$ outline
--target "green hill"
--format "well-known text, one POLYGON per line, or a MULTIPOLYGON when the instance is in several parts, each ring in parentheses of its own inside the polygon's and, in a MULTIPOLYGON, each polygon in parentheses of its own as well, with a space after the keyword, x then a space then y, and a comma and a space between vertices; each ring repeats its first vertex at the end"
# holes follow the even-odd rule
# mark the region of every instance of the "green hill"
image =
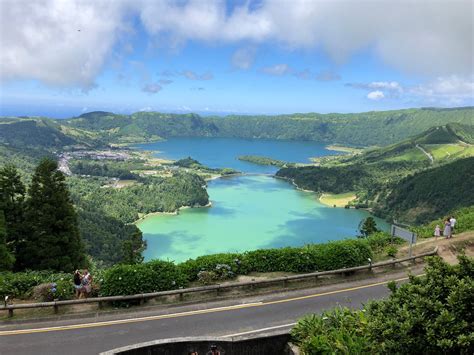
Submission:
POLYGON ((420 223, 432 220, 446 214, 455 209, 474 205, 474 157, 463 159, 448 164, 414 174, 403 179, 392 187, 391 191, 385 199, 381 201, 375 209, 376 213, 382 216, 390 216, 398 220, 408 223, 420 223))
POLYGON ((474 125, 474 107, 443 109, 427 108, 345 114, 322 114, 312 113, 268 116, 260 115, 231 115, 223 117, 203 117, 196 114, 173 114, 153 112, 140 112, 130 115, 121 115, 105 112, 92 112, 61 122, 70 127, 99 132, 110 142, 134 142, 181 136, 266 138, 300 140, 310 140, 359 146, 377 145, 382 146, 395 143, 414 135, 421 133, 434 126, 442 126, 452 123, 474 125))

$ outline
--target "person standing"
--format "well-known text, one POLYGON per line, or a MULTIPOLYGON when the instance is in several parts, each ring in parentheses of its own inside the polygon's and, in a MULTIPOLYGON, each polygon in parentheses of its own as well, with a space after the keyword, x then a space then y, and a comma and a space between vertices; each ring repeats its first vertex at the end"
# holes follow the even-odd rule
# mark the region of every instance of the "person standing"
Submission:
POLYGON ((437 238, 441 236, 441 230, 439 225, 436 225, 434 232, 435 239, 436 238, 437 238))
POLYGON ((455 224, 456 226, 457 221, 454 216, 450 216, 452 217, 449 219, 451 226, 451 238, 454 233, 455 229, 455 224))
POLYGON ((79 270, 75 270, 73 280, 74 284, 75 294, 76 298, 79 298, 81 293, 82 285, 82 276, 79 270))
POLYGON ((86 298, 88 297, 91 291, 92 276, 91 275, 88 270, 89 269, 85 269, 84 272, 84 274, 82 278, 82 291, 86 298))
POLYGON ((451 238, 452 233, 451 232, 451 224, 449 219, 450 218, 446 219, 444 223, 444 227, 443 236, 447 238, 447 239, 451 238))

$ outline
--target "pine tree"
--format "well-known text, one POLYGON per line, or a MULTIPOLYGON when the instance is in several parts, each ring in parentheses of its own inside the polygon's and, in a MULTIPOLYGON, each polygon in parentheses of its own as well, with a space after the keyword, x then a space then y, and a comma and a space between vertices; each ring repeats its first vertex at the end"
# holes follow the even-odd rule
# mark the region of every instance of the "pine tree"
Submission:
POLYGON ((28 222, 29 230, 24 251, 25 268, 34 269, 49 269, 69 272, 84 265, 85 261, 84 249, 79 233, 77 216, 70 198, 63 174, 57 170, 57 163, 50 159, 43 159, 35 170, 28 193, 26 216, 28 222))
POLYGON ((361 234, 362 237, 367 237, 372 234, 379 231, 377 227, 376 223, 373 217, 367 217, 366 219, 361 221, 359 225, 359 230, 361 234))
POLYGON ((142 253, 146 248, 146 242, 142 238, 142 233, 136 226, 132 226, 136 229, 130 233, 128 237, 123 243, 123 257, 122 259, 125 264, 137 264, 142 262, 144 258, 143 259, 142 253))
POLYGON ((6 240, 6 223, 3 210, 0 210, 0 271, 9 270, 13 267, 15 259, 9 251, 7 247, 6 240))
MULTIPOLYGON (((17 255, 19 254, 19 249, 21 249, 25 234, 25 218, 24 214, 25 208, 25 195, 26 189, 16 168, 12 165, 7 165, 0 169, 0 208, 3 212, 4 221, 6 233, 5 237, 7 246, 10 253, 17 255)), ((17 257, 17 263, 16 268, 20 268, 21 258, 17 257)))

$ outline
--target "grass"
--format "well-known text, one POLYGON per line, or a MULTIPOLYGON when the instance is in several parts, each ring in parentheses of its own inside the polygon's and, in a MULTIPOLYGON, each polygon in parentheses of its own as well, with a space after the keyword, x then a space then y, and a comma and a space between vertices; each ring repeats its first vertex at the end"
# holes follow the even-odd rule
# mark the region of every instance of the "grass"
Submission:
POLYGON ((356 199, 356 196, 354 192, 347 192, 349 193, 335 194, 322 194, 319 199, 320 202, 328 206, 344 207, 345 206, 355 199, 356 199))
POLYGON ((435 160, 452 159, 462 158, 474 156, 474 146, 470 145, 462 144, 430 144, 428 145, 424 145, 424 148, 433 156, 435 160))

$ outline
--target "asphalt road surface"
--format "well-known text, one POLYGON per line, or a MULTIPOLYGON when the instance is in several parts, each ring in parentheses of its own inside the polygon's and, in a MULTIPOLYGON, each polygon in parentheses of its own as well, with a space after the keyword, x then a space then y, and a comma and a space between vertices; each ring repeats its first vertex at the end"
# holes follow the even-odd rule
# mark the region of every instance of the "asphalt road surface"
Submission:
MULTIPOLYGON (((236 300, 218 301, 182 306, 154 309, 132 314, 128 313, 103 316, 99 318, 41 322, 26 324, 6 325, 0 322, 0 354, 94 354, 120 347, 153 340, 189 336, 234 336, 267 330, 289 328, 296 320, 309 313, 316 313, 339 304, 355 308, 372 299, 380 299, 388 294, 387 279, 370 280, 327 286, 323 288, 294 291, 262 296, 255 296, 236 300)), ((395 279, 405 277, 400 274, 389 277, 395 279)))

